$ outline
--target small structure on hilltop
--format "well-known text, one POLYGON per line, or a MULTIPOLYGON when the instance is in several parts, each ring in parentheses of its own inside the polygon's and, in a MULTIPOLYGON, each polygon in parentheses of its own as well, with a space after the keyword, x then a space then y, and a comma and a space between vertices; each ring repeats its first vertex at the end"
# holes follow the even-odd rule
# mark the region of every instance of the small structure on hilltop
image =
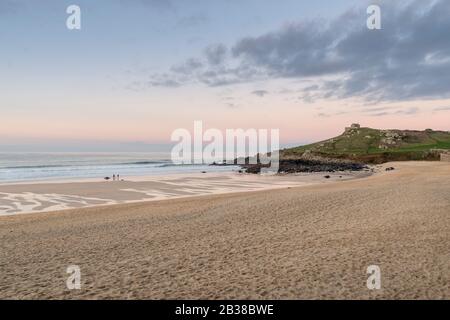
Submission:
POLYGON ((347 131, 360 129, 361 128, 360 124, 356 123, 352 123, 350 127, 346 127, 345 130, 347 131))
POLYGON ((346 127, 345 129, 345 133, 351 133, 356 132, 361 128, 360 124, 356 123, 352 123, 350 127, 346 127))

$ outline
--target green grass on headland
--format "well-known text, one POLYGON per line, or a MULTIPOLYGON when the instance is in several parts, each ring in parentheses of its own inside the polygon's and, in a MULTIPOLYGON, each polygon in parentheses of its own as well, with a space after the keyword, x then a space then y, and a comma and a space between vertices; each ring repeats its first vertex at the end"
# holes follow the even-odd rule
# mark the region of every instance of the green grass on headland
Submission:
POLYGON ((282 150, 281 155, 285 158, 295 158, 303 155, 306 153, 331 158, 349 159, 369 163, 383 163, 389 161, 428 160, 439 160, 440 150, 450 150, 450 132, 444 131, 436 131, 429 129, 424 131, 406 130, 380 130, 376 129, 359 127, 356 125, 346 129, 343 134, 337 137, 308 145, 282 150))

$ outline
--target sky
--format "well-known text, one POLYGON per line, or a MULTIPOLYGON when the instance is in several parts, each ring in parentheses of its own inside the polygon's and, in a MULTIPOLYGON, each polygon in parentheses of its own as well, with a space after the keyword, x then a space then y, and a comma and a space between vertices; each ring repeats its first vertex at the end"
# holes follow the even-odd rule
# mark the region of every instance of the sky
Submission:
POLYGON ((168 143, 172 132, 179 128, 192 129, 194 120, 202 120, 205 128, 232 129, 280 129, 281 145, 303 144, 335 136, 354 121, 373 128, 426 129, 450 130, 450 0, 403 0, 385 1, 337 0, 333 1, 269 0, 70 0, 0 0, 0 150, 129 150, 144 151, 168 143), (381 30, 369 30, 366 25, 369 4, 378 4, 381 10, 381 30), (66 26, 68 5, 78 5, 81 9, 81 30, 69 30, 66 26))

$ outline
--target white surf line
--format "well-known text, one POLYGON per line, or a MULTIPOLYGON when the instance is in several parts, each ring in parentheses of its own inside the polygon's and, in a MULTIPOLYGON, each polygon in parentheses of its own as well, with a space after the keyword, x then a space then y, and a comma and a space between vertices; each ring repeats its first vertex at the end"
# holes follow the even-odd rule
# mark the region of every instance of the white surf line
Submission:
POLYGON ((40 194, 28 192, 23 193, 0 193, 4 197, 0 197, 0 216, 12 215, 17 214, 38 212, 42 212, 62 210, 76 208, 75 204, 84 207, 114 204, 118 203, 116 200, 99 198, 60 194, 40 194), (93 204, 89 201, 102 202, 99 204, 93 204), (1 203, 5 201, 5 200, 10 202, 10 204, 1 203), (40 207, 43 209, 36 209, 40 207))
POLYGON ((137 189, 133 188, 117 189, 117 191, 140 193, 143 197, 137 200, 118 200, 51 193, 47 194, 41 194, 28 192, 20 193, 4 193, 0 192, 0 216, 53 211, 69 209, 82 208, 111 205, 126 203, 136 203, 146 201, 154 201, 183 198, 206 195, 222 194, 286 188, 291 187, 298 187, 316 184, 327 181, 294 181, 260 180, 264 177, 248 177, 246 179, 241 176, 228 176, 227 179, 214 180, 188 179, 180 181, 178 176, 176 179, 164 179, 157 181, 165 183, 167 187, 174 189, 169 191, 165 191, 160 188, 147 188, 137 189))

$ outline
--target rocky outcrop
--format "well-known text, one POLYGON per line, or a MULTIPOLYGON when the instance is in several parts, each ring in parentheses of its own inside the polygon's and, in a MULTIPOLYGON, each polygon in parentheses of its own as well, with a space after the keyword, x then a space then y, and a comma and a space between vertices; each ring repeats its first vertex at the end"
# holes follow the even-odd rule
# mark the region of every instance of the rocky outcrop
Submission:
MULTIPOLYGON (((323 158, 319 160, 301 159, 284 159, 280 160, 278 173, 300 173, 323 172, 351 171, 359 171, 369 168, 363 164, 349 161, 345 161, 328 159, 323 159, 323 158)), ((241 166, 246 170, 247 173, 260 173, 263 167, 268 167, 267 165, 255 164, 253 165, 245 165, 241 166)))
POLYGON ((387 149, 398 146, 402 143, 405 134, 400 131, 388 130, 382 130, 381 133, 383 136, 378 147, 380 148, 378 149, 387 149))

